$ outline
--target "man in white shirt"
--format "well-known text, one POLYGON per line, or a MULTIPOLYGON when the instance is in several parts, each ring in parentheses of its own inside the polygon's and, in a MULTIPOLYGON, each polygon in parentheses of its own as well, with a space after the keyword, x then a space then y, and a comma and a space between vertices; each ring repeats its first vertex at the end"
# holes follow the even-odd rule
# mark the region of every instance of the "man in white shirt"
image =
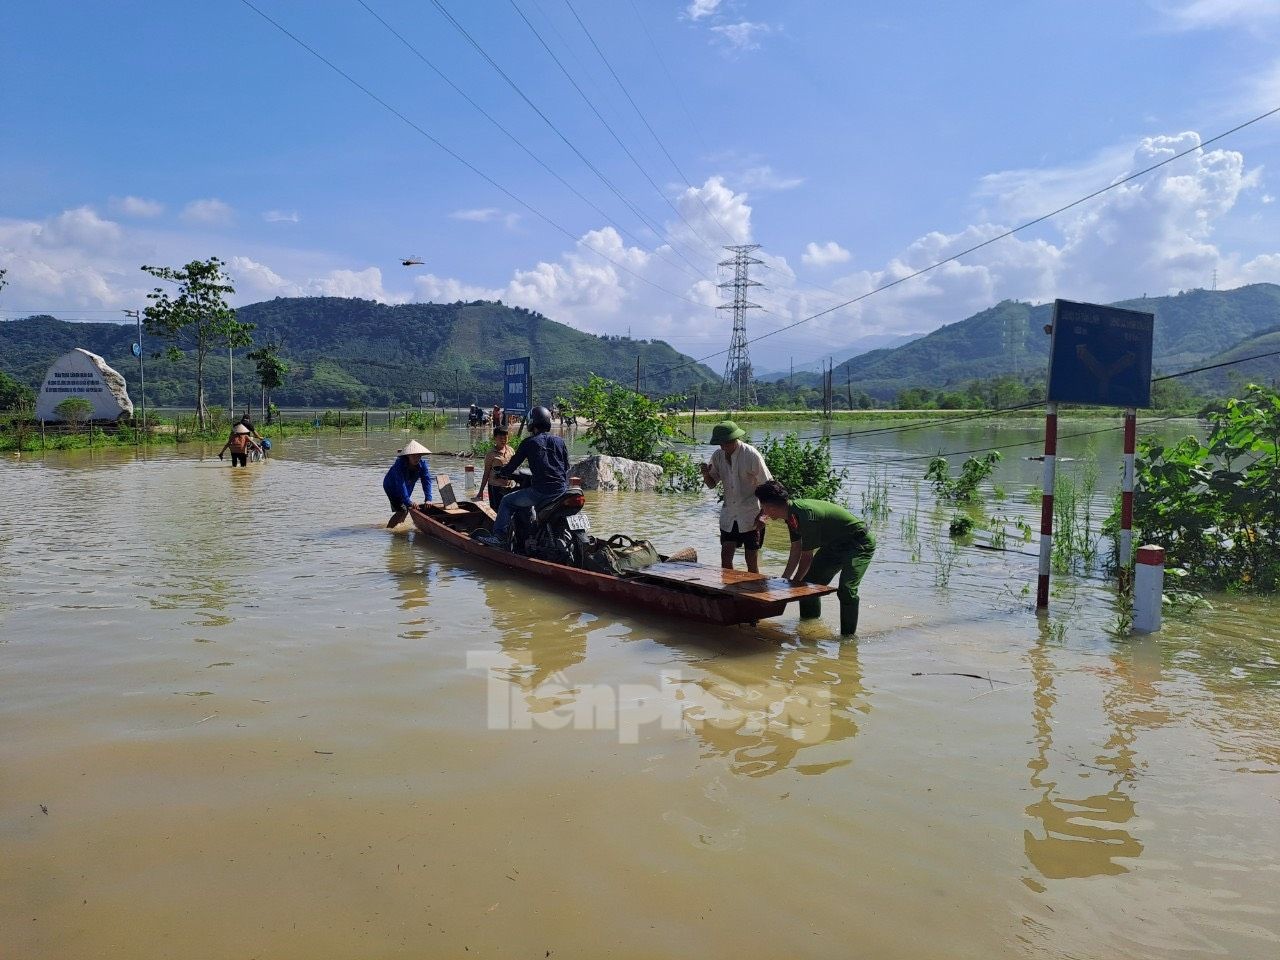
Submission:
POLYGON ((708 463, 700 464, 704 482, 709 489, 722 485, 724 498, 719 519, 722 567, 732 570, 737 547, 741 545, 744 549, 747 571, 758 573, 759 552, 763 537, 763 523, 760 519, 760 503, 755 494, 756 487, 773 478, 758 449, 740 440, 746 433, 732 421, 724 421, 714 427, 710 443, 719 446, 708 463))

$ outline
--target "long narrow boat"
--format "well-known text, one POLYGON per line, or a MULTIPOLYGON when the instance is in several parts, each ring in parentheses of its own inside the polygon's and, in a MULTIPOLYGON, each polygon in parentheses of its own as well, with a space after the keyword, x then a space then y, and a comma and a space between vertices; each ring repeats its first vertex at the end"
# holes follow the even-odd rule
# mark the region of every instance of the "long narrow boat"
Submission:
POLYGON ((491 521, 491 512, 477 503, 461 502, 447 506, 431 504, 410 508, 410 515, 417 529, 426 536, 464 554, 536 578, 540 584, 549 583, 587 593, 618 603, 692 620, 721 625, 752 623, 780 615, 788 602, 808 596, 820 596, 833 592, 833 587, 818 585, 796 585, 782 579, 688 562, 663 562, 638 573, 619 577, 540 560, 489 547, 471 539, 469 532, 491 521))

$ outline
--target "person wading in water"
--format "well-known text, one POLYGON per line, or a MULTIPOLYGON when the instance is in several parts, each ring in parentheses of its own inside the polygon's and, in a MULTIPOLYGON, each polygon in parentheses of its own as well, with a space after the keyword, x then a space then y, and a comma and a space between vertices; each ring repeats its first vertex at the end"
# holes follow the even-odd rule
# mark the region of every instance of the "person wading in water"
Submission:
POLYGON ((399 453, 397 458, 384 477, 383 488, 393 513, 387 524, 387 528, 395 527, 404 521, 411 505, 413 492, 417 484, 421 482, 426 502, 432 500, 432 486, 428 462, 423 458, 431 452, 417 440, 411 440, 399 453))
MULTIPOLYGON (((757 487, 755 493, 761 504, 762 515, 768 519, 785 521, 791 540, 791 550, 782 576, 794 583, 827 584, 839 572, 837 595, 840 605, 841 635, 853 635, 857 631, 859 616, 859 585, 872 558, 876 545, 873 537, 863 522, 840 505, 824 500, 793 498, 782 484, 772 480, 757 487)), ((799 600, 800 619, 817 618, 821 612, 821 597, 807 597, 799 600)))
POLYGON ((699 464, 704 484, 711 489, 722 485, 724 498, 719 520, 722 568, 732 569, 737 546, 743 546, 747 571, 758 573, 758 560, 763 538, 763 524, 760 520, 760 504, 755 493, 757 486, 773 478, 760 452, 749 444, 742 441, 745 431, 732 421, 724 421, 714 426, 710 442, 718 447, 708 463, 699 464))

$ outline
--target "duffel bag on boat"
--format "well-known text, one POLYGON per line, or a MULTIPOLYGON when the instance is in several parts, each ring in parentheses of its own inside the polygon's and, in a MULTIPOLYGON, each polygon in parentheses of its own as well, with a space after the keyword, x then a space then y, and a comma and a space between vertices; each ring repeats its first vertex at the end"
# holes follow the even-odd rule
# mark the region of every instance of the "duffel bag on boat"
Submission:
POLYGON ((617 576, 638 571, 659 562, 660 558, 656 548, 647 540, 636 540, 623 534, 616 534, 605 541, 593 538, 584 552, 584 567, 589 570, 617 576))

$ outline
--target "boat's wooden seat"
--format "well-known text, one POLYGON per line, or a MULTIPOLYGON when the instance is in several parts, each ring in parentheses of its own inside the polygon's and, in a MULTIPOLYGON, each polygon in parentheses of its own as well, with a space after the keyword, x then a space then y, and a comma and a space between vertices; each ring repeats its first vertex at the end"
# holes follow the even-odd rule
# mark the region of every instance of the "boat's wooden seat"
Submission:
POLYGON ((835 592, 832 586, 810 584, 796 585, 782 578, 747 572, 684 562, 666 562, 653 565, 635 573, 636 578, 654 580, 695 589, 704 592, 736 595, 766 602, 788 601, 810 596, 820 596, 835 592))

